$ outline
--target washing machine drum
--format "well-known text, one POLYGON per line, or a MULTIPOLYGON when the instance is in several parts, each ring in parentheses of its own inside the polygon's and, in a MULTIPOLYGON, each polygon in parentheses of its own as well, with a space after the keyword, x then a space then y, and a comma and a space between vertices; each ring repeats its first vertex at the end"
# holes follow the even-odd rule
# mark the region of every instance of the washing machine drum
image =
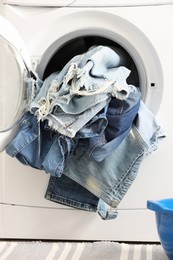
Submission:
POLYGON ((123 30, 125 26, 118 28, 119 34, 115 32, 100 29, 100 32, 93 28, 85 31, 84 29, 76 31, 72 31, 72 34, 64 35, 53 42, 46 50, 42 57, 40 62, 37 67, 37 72, 40 78, 44 80, 46 78, 52 73, 56 71, 61 71, 61 70, 69 60, 75 56, 83 53, 93 46, 98 46, 100 45, 112 48, 121 58, 120 65, 127 67, 131 72, 126 82, 140 88, 142 95, 142 99, 149 109, 155 114, 156 114, 160 106, 163 92, 163 86, 162 67, 158 55, 153 46, 146 36, 139 30, 128 23, 129 29, 125 34, 123 30), (134 29, 134 34, 130 32, 134 29), (136 39, 133 35, 136 34, 136 39))
POLYGON ((90 35, 86 36, 77 37, 68 41, 64 44, 55 50, 53 55, 51 55, 51 60, 47 55, 47 60, 45 68, 44 69, 42 65, 43 59, 40 63, 37 69, 38 73, 42 79, 43 79, 47 78, 50 74, 57 71, 61 71, 66 64, 76 55, 80 55, 97 46, 104 46, 108 47, 114 51, 119 59, 117 60, 118 66, 124 66, 130 70, 130 74, 127 79, 127 83, 129 84, 133 84, 134 86, 139 87, 139 78, 138 71, 136 67, 135 63, 132 58, 126 50, 119 44, 107 38, 100 36, 88 36, 90 35))

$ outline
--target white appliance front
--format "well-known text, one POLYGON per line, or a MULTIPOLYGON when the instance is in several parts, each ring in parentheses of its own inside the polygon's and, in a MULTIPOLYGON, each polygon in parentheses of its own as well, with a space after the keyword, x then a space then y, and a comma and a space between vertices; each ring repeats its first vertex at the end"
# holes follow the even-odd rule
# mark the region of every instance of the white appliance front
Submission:
POLYGON ((173 144, 171 121, 171 100, 173 75, 171 71, 173 38, 170 33, 173 28, 173 2, 139 1, 123 1, 103 1, 99 7, 96 0, 87 5, 85 1, 68 1, 63 8, 61 1, 57 7, 54 1, 50 1, 49 6, 40 1, 34 1, 35 5, 30 1, 12 1, 8 0, 0 4, 1 15, 14 27, 5 31, 1 27, 0 38, 0 50, 3 55, 7 55, 1 63, 2 78, 0 102, 2 118, 0 137, 1 151, 15 134, 18 120, 23 113, 23 109, 25 86, 22 81, 26 72, 29 74, 31 70, 36 70, 40 78, 44 79, 54 71, 60 69, 73 56, 87 50, 93 44, 105 44, 121 48, 132 71, 132 80, 141 87, 142 98, 151 111, 155 113, 166 133, 167 138, 160 143, 159 149, 145 159, 142 163, 136 179, 118 207, 119 214, 116 220, 102 221, 97 213, 81 211, 48 201, 44 197, 50 176, 43 172, 20 164, 17 160, 10 157, 4 151, 0 155, 0 238, 82 240, 148 241, 159 241, 155 226, 154 214, 146 209, 146 200, 151 199, 157 199, 171 197, 172 182, 173 178, 171 172, 171 156, 169 152, 173 144), (23 40, 13 42, 14 37, 9 37, 7 31, 12 31, 20 35, 23 40), (13 118, 12 122, 6 118, 9 110, 9 118, 13 118), (14 95, 16 100, 21 102, 14 102, 14 95))

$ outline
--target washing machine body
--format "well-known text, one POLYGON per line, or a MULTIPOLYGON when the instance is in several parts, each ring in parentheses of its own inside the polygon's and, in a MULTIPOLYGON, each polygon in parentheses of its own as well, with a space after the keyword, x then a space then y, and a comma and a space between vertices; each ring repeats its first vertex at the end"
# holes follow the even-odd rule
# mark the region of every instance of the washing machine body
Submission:
POLYGON ((46 4, 43 0, 31 1, 7 0, 0 3, 1 20, 0 37, 0 49, 2 58, 1 67, 2 75, 0 100, 2 121, 0 135, 0 238, 36 239, 83 240, 147 241, 159 241, 155 226, 154 215, 146 209, 146 200, 171 197, 173 177, 170 151, 173 146, 171 115, 171 106, 173 90, 171 85, 173 81, 172 65, 173 55, 172 49, 173 43, 173 38, 171 34, 173 30, 173 1, 117 1, 101 1, 98 6, 98 1, 50 1, 46 4), (42 81, 53 72, 62 68, 70 58, 85 51, 90 47, 99 44, 111 46, 121 49, 128 61, 128 65, 132 72, 131 82, 141 88, 142 98, 146 105, 156 116, 168 136, 159 145, 159 149, 144 159, 141 165, 136 179, 118 206, 119 215, 116 219, 103 221, 98 214, 75 209, 46 200, 45 195, 50 175, 44 172, 22 165, 17 159, 9 157, 4 150, 6 146, 14 137, 18 128, 18 123, 25 110, 27 101, 25 87, 25 77, 33 79, 35 71, 42 81))

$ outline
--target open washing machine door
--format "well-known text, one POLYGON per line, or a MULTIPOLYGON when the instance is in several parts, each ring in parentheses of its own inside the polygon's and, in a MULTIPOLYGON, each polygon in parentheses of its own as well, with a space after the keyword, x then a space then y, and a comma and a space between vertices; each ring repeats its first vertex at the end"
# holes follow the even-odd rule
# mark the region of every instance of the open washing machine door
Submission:
POLYGON ((30 63, 29 58, 25 49, 25 46, 19 34, 11 24, 4 18, 0 15, 0 57, 1 55, 0 64, 0 69, 1 73, 0 80, 1 80, 0 87, 0 152, 4 150, 7 145, 12 139, 15 135, 18 127, 18 123, 22 116, 26 108, 29 99, 28 94, 29 94, 28 87, 29 78, 31 77, 30 67, 30 63))

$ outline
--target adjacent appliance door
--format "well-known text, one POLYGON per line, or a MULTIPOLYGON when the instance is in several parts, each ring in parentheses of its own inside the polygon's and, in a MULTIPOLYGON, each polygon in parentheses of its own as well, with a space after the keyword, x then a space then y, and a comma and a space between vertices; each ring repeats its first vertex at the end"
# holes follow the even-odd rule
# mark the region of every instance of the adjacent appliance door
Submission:
POLYGON ((27 106, 29 98, 29 91, 30 67, 29 59, 25 50, 24 44, 17 31, 13 27, 7 20, 0 16, 0 69, 1 73, 0 80, 0 140, 0 151, 4 150, 6 146, 14 136, 16 132, 18 123, 22 116, 27 106))

